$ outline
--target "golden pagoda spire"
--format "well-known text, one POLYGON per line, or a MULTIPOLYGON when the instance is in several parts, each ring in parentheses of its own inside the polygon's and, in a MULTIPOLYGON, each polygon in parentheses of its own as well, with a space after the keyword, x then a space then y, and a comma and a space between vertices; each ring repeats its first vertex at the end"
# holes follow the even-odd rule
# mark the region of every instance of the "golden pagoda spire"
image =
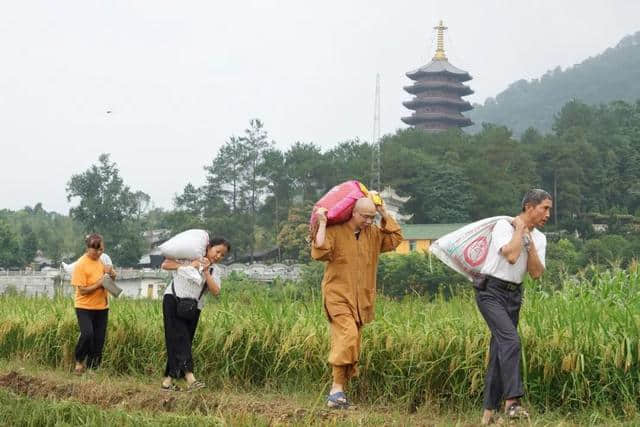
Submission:
POLYGON ((444 39, 443 41, 444 31, 448 28, 443 25, 443 21, 440 19, 439 25, 433 28, 437 31, 437 49, 435 54, 433 58, 435 60, 447 60, 444 50, 444 39))

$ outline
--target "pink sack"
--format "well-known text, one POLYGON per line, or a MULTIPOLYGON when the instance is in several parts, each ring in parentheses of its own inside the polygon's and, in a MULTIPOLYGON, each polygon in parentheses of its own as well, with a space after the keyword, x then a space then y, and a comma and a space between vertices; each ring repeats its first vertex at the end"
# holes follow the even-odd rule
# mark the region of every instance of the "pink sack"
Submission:
POLYGON ((317 209, 322 207, 327 209, 327 225, 339 224, 347 221, 351 218, 354 205, 358 199, 366 197, 368 193, 366 187, 357 180, 351 180, 335 186, 328 192, 315 204, 310 217, 310 229, 314 229, 317 222, 315 213, 317 209))

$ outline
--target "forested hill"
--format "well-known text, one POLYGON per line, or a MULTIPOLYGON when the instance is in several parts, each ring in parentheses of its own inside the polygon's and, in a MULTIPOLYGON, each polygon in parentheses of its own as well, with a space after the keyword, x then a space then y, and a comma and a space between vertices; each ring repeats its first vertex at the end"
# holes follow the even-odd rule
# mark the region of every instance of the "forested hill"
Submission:
POLYGON ((503 125, 511 129, 516 135, 520 135, 530 126, 542 132, 550 132, 554 117, 567 102, 573 99, 589 104, 607 103, 614 100, 622 100, 634 102, 640 98, 640 31, 621 39, 615 48, 610 48, 603 52, 563 71, 559 67, 546 73, 540 78, 529 81, 521 80, 514 82, 504 91, 497 95, 495 99, 489 97, 483 105, 474 105, 474 110, 465 114, 474 121, 475 125, 467 129, 474 133, 480 130, 483 122, 503 125))

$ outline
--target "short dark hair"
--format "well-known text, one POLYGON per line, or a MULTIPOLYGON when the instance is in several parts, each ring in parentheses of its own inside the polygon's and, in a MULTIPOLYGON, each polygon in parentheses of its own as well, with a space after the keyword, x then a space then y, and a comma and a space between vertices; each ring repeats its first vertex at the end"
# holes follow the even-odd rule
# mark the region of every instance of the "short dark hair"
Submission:
POLYGON ((529 189, 525 194, 522 200, 521 208, 524 213, 527 204, 531 205, 536 206, 541 203, 545 200, 552 200, 551 195, 547 191, 540 189, 529 189))
POLYGON ((221 237, 214 237, 210 238, 209 243, 207 247, 207 250, 214 246, 221 245, 227 246, 226 247, 228 252, 232 251, 231 250, 231 246, 230 242, 226 239, 221 237))
POLYGON ((85 243, 87 248, 100 249, 101 243, 103 242, 103 238, 100 234, 96 233, 91 233, 85 237, 85 243))

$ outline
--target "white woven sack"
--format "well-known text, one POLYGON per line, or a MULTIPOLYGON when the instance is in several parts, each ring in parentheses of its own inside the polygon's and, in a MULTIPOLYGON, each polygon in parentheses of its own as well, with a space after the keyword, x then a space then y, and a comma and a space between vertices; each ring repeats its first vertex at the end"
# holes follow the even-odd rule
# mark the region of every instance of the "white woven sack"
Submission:
POLYGON ((193 260, 205 256, 205 252, 209 241, 209 235, 205 230, 195 229, 190 229, 178 234, 159 246, 162 255, 167 258, 193 260))
POLYGON ((438 239, 430 246, 429 251, 444 263, 457 272, 465 276, 468 280, 473 281, 474 277, 480 274, 488 253, 490 246, 493 229, 497 221, 504 219, 510 222, 514 219, 508 216, 497 216, 488 218, 469 224, 438 239))
MULTIPOLYGON (((74 269, 77 262, 77 261, 72 262, 74 263, 68 264, 67 264, 63 262, 61 264, 62 269, 67 273, 72 274, 74 269)), ((113 264, 111 259, 106 253, 102 253, 100 257, 100 261, 106 266, 113 266, 113 264)))

